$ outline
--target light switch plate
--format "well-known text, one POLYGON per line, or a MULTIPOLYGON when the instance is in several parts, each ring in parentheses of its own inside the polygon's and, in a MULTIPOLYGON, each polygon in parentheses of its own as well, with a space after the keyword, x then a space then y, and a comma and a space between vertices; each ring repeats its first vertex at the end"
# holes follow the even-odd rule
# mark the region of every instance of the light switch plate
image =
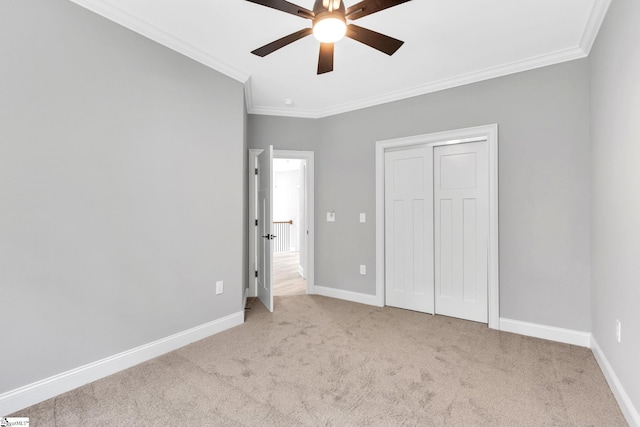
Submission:
POLYGON ((224 289, 223 288, 223 281, 217 281, 216 284, 216 295, 222 294, 224 289))
POLYGON ((366 275, 366 265, 360 265, 360 274, 362 275, 366 275))
POLYGON ((327 221, 330 222, 335 222, 335 212, 327 212, 327 221))
POLYGON ((366 221, 366 214, 364 213, 360 213, 360 223, 365 223, 366 221))

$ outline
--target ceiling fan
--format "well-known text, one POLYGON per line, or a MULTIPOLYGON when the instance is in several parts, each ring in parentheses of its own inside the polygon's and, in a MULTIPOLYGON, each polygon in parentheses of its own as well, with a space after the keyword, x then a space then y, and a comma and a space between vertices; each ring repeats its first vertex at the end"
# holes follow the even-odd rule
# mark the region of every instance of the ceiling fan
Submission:
POLYGON ((363 0, 347 8, 341 0, 316 0, 312 11, 284 0, 247 0, 247 1, 265 6, 291 14, 312 21, 312 28, 306 28, 288 35, 250 52, 258 56, 263 57, 289 44, 312 34, 321 42, 317 74, 321 74, 333 71, 334 43, 346 36, 392 56, 405 42, 380 33, 355 25, 351 23, 347 24, 347 20, 353 21, 411 0, 363 0))

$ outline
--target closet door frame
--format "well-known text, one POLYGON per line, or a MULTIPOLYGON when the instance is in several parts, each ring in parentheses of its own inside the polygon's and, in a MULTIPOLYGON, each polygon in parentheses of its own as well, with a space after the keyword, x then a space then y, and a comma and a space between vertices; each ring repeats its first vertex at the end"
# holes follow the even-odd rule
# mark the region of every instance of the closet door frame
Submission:
POLYGON ((426 146, 432 151, 435 146, 464 143, 485 140, 487 141, 489 153, 489 228, 488 251, 488 326, 492 329, 500 329, 499 302, 499 247, 498 224, 498 124, 488 125, 386 140, 377 141, 375 150, 376 174, 376 306, 385 306, 385 152, 413 146, 426 146))

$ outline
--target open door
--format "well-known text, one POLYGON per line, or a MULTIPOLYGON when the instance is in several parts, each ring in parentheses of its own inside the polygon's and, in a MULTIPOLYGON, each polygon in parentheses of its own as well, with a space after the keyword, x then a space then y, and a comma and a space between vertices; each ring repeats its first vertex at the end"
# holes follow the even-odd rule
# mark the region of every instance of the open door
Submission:
POLYGON ((258 292, 258 296, 260 300, 270 312, 273 312, 272 266, 273 250, 273 238, 274 240, 272 225, 273 208, 272 199, 272 176, 273 154, 273 146, 269 146, 268 148, 258 155, 257 179, 258 197, 257 203, 258 231, 259 229, 257 246, 258 250, 258 278, 257 282, 258 292))

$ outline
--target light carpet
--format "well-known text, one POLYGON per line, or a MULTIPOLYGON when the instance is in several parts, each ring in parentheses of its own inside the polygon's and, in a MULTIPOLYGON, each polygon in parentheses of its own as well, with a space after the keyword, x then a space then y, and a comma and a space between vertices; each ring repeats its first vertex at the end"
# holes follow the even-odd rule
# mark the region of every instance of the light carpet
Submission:
POLYGON ((444 426, 623 426, 627 425, 608 386, 589 349, 491 330, 481 324, 387 307, 379 308, 323 297, 306 295, 275 298, 275 313, 268 313, 258 300, 250 300, 245 324, 28 408, 13 415, 30 417, 31 426, 298 426, 395 425, 444 426))

